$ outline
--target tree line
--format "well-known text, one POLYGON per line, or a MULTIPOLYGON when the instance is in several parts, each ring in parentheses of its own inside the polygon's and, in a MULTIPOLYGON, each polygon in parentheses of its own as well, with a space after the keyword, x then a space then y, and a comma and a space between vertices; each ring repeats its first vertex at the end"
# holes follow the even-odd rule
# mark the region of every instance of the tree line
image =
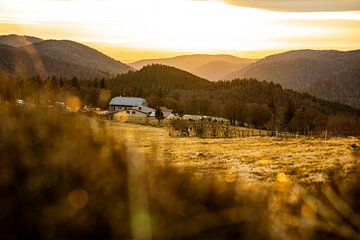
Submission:
POLYGON ((115 96, 129 96, 146 98, 150 107, 165 106, 180 114, 195 114, 228 118, 232 125, 246 126, 261 129, 295 131, 302 132, 326 130, 339 131, 360 131, 360 111, 345 105, 316 98, 306 93, 301 93, 283 88, 281 85, 270 82, 259 81, 255 79, 237 79, 230 81, 211 82, 184 71, 172 67, 160 65, 151 65, 137 71, 126 73, 111 79, 80 80, 76 77, 69 79, 64 79, 53 77, 43 79, 39 77, 34 77, 27 80, 6 75, 0 75, 0 101, 14 101, 18 98, 42 105, 64 100, 68 96, 77 96, 83 105, 106 109, 111 98, 115 96))

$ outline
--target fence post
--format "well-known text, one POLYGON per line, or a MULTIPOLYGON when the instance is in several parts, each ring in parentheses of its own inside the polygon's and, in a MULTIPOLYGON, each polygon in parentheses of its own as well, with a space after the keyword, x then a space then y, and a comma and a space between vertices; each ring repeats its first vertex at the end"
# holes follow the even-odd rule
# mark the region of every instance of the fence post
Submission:
POLYGON ((328 131, 326 129, 325 134, 325 140, 327 140, 328 131))
POLYGON ((277 139, 278 137, 278 133, 277 129, 275 133, 276 137, 277 139))

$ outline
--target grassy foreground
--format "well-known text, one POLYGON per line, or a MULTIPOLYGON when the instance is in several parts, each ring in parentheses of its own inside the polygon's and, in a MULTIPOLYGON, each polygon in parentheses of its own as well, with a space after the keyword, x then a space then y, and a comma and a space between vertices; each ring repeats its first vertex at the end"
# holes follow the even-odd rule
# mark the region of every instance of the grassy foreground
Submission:
MULTIPOLYGON (((179 138, 169 136, 169 129, 152 127, 134 124, 105 121, 101 123, 112 133, 117 141, 122 143, 127 142, 129 147, 133 148, 133 154, 143 156, 159 165, 168 165, 178 168, 195 170, 196 176, 204 176, 211 175, 221 181, 240 182, 270 183, 276 181, 278 174, 286 174, 290 180, 307 183, 328 181, 331 175, 336 174, 345 177, 354 172, 357 166, 352 146, 360 141, 355 138, 333 138, 328 140, 320 139, 310 139, 302 137, 295 139, 278 139, 271 137, 256 137, 229 139, 207 139, 193 137, 179 138)), ((94 128, 100 123, 93 123, 94 128)))
MULTIPOLYGON (((266 160, 271 155, 271 144, 285 144, 285 149, 279 159, 285 158, 286 154, 292 154, 289 147, 300 143, 294 142, 265 141, 263 146, 256 143, 257 139, 211 140, 192 138, 185 139, 170 138, 165 130, 134 125, 114 125, 110 122, 96 120, 74 114, 61 114, 55 111, 37 109, 25 110, 0 105, 0 239, 318 239, 360 239, 360 204, 358 200, 360 193, 360 174, 349 169, 348 175, 334 174, 327 183, 316 183, 310 179, 306 184, 294 179, 282 169, 266 178, 271 184, 261 188, 260 179, 247 178, 248 173, 236 164, 242 156, 256 159, 247 163, 249 167, 255 168, 257 162, 266 160), (226 163, 228 158, 233 158, 232 162, 226 163), (246 177, 237 176, 245 172, 246 177), (204 166, 206 161, 213 162, 204 166), (216 165, 225 167, 219 169, 216 165)), ((336 159, 342 156, 351 159, 351 155, 346 145, 356 140, 335 140, 322 143, 326 146, 323 153, 309 152, 313 159, 330 151, 330 159, 336 159)), ((310 150, 314 142, 303 142, 310 150)), ((299 148, 298 158, 305 157, 299 148)), ((302 161, 293 159, 294 165, 302 161)), ((264 161, 260 166, 267 170, 264 161)), ((355 151, 352 157, 357 158, 355 151)))

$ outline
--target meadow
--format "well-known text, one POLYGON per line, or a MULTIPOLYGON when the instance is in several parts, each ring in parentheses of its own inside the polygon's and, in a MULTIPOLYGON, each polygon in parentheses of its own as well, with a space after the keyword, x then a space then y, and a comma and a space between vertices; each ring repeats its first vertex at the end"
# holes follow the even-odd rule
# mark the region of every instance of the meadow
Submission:
POLYGON ((126 124, 74 114, 36 108, 28 110, 1 105, 0 137, 0 239, 295 239, 360 239, 360 205, 358 200, 360 177, 355 165, 359 155, 358 140, 353 138, 324 140, 303 138, 283 140, 264 137, 260 138, 212 139, 189 137, 169 137, 169 129, 131 124, 126 124))
POLYGON ((345 177, 355 171, 357 161, 354 156, 354 149, 350 146, 358 144, 359 140, 353 137, 343 138, 331 138, 326 140, 322 138, 308 138, 302 137, 285 139, 272 137, 221 138, 175 137, 169 136, 170 129, 165 127, 154 127, 136 124, 99 120, 100 122, 93 121, 93 127, 105 126, 108 131, 112 133, 117 142, 126 143, 135 156, 140 156, 153 164, 175 167, 181 169, 191 169, 197 177, 212 175, 220 181, 231 182, 264 183, 273 183, 279 175, 285 174, 290 180, 303 183, 322 182, 327 182, 331 175, 335 174, 345 177))

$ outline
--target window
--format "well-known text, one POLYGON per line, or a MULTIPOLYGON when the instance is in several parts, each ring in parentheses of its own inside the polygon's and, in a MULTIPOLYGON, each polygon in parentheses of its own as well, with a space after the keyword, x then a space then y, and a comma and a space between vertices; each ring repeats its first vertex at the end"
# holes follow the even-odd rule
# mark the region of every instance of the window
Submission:
POLYGON ((128 115, 129 113, 130 115, 130 111, 126 111, 128 115))
POLYGON ((132 114, 136 114, 136 112, 134 111, 132 111, 132 114))
POLYGON ((139 107, 137 108, 140 110, 143 108, 139 107))

